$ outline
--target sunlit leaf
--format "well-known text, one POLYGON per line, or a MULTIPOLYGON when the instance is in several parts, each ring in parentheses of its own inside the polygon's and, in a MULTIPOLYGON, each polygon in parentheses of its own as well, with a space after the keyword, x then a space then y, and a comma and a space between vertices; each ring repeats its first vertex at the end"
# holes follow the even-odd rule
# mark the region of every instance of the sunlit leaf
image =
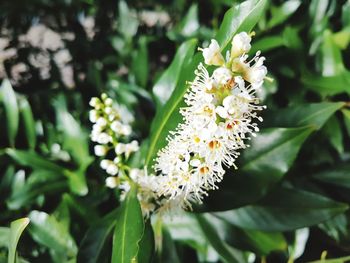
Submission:
POLYGON ((143 235, 144 229, 144 223, 142 214, 139 202, 137 198, 137 189, 133 185, 125 200, 122 204, 119 212, 115 219, 116 222, 115 227, 113 238, 112 263, 119 263, 131 262, 136 261, 140 249, 139 245, 143 235))
POLYGON ((22 218, 11 222, 10 228, 9 239, 9 246, 8 263, 15 263, 16 253, 16 248, 20 237, 22 233, 29 223, 31 221, 27 218, 22 218))

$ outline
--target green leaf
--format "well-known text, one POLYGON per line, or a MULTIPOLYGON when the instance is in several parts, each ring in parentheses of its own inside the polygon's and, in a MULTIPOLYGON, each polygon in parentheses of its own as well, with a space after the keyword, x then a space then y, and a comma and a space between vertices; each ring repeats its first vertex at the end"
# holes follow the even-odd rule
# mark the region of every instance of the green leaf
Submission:
POLYGON ((318 129, 322 128, 331 116, 338 110, 344 107, 345 103, 341 102, 322 102, 320 103, 301 104, 299 105, 293 106, 283 109, 268 111, 265 114, 264 122, 263 124, 268 127, 289 127, 308 126, 306 125, 312 126, 318 129))
POLYGON ((329 139, 330 144, 336 149, 339 154, 342 154, 344 151, 343 139, 343 135, 341 127, 338 119, 333 115, 327 122, 325 126, 323 127, 322 131, 326 138, 329 139))
POLYGON ((8 263, 15 263, 16 252, 16 248, 20 237, 22 233, 29 223, 30 222, 29 218, 22 218, 11 222, 10 228, 9 239, 9 246, 8 263))
POLYGON ((139 24, 135 10, 129 9, 125 1, 120 1, 118 7, 118 12, 119 14, 118 19, 118 23, 117 28, 119 32, 123 34, 126 38, 131 38, 136 35, 139 24))
POLYGON ((342 257, 333 259, 323 259, 314 261, 306 262, 309 263, 345 263, 349 262, 350 258, 350 256, 344 256, 346 257, 342 257))
POLYGON ((145 37, 141 37, 138 42, 138 47, 136 51, 133 56, 132 66, 132 71, 135 76, 136 79, 138 84, 144 88, 146 88, 149 72, 149 62, 148 55, 147 42, 147 38, 145 37))
POLYGON ((83 238, 80 245, 77 260, 78 258, 78 262, 93 263, 100 263, 103 256, 104 249, 108 243, 112 238, 113 229, 116 223, 115 218, 119 215, 119 210, 114 210, 107 215, 103 218, 96 222, 88 229, 83 238))
POLYGON ((65 97, 59 96, 53 103, 55 107, 57 124, 58 128, 62 133, 64 137, 62 141, 62 147, 70 153, 79 166, 85 166, 91 162, 92 158, 89 153, 88 142, 88 136, 87 131, 83 129, 78 121, 68 112, 66 104, 65 97))
POLYGON ((282 188, 278 188, 256 204, 229 211, 214 213, 214 215, 225 221, 242 228, 259 230, 264 231, 287 231, 317 224, 333 217, 347 210, 348 206, 345 204, 334 201, 326 197, 313 193, 295 189, 282 188))
POLYGON ((280 24, 287 20, 290 16, 294 14, 299 7, 301 3, 301 1, 297 0, 288 0, 290 1, 285 1, 281 6, 277 7, 271 7, 271 18, 268 22, 266 27, 271 28, 280 24))
POLYGON ((264 13, 266 8, 268 4, 268 0, 249 0, 233 7, 226 12, 223 21, 215 38, 218 42, 221 48, 221 50, 225 50, 230 42, 233 36, 237 33, 244 31, 248 32, 251 31, 258 22, 264 13))
POLYGON ((350 94, 349 86, 350 84, 350 73, 347 71, 342 72, 344 73, 334 76, 330 76, 322 77, 324 76, 313 75, 309 73, 305 73, 301 78, 301 82, 308 88, 322 95, 322 96, 333 95, 340 93, 345 93, 350 94))
MULTIPOLYGON (((197 54, 192 61, 189 61, 188 66, 182 66, 181 73, 178 82, 170 98, 162 108, 157 113, 152 123, 149 150, 145 160, 145 165, 150 169, 158 151, 160 149, 166 145, 166 138, 171 130, 175 129, 181 118, 179 111, 180 107, 183 106, 183 97, 187 90, 186 81, 190 81, 194 79, 194 72, 199 62, 203 60, 202 55, 201 54, 197 54)), ((227 46, 234 35, 239 32, 244 31, 250 31, 258 21, 263 13, 268 1, 266 0, 248 0, 226 12, 224 19, 217 34, 216 38, 220 44, 221 49, 224 50, 227 46)))
POLYGON ((8 247, 9 243, 10 229, 11 228, 5 227, 0 227, 0 247, 8 247))
POLYGON ((164 105, 167 102, 178 83, 181 71, 185 64, 191 61, 197 42, 194 38, 181 44, 176 53, 174 58, 169 67, 165 70, 161 76, 155 84, 153 88, 153 93, 156 99, 158 106, 164 105))
POLYGON ((222 239, 219 235, 215 228, 212 226, 210 222, 205 216, 201 215, 197 215, 196 217, 201 227, 203 232, 207 239, 214 248, 218 253, 223 261, 228 263, 241 262, 242 262, 242 258, 236 257, 240 254, 238 253, 223 240, 222 239))
MULTIPOLYGON (((211 227, 215 228, 216 232, 220 237, 223 243, 226 242, 227 244, 244 251, 251 251, 259 255, 268 255, 270 252, 278 250, 287 250, 287 244, 285 239, 281 233, 273 232, 270 233, 254 230, 241 229, 218 218, 208 213, 201 215, 206 219, 207 223, 202 226, 202 231, 206 232, 208 224, 212 225, 211 227)), ((240 263, 243 260, 239 260, 240 263)))
POLYGON ((323 35, 322 56, 322 75, 325 76, 336 76, 341 74, 345 71, 345 67, 344 66, 341 52, 339 47, 334 44, 332 33, 328 30, 326 30, 323 35))
POLYGON ((338 165, 313 174, 312 177, 317 180, 333 185, 340 187, 349 188, 350 190, 350 179, 349 174, 350 168, 350 164, 343 163, 345 164, 338 164, 338 165))
POLYGON ((31 221, 31 224, 29 228, 29 232, 34 240, 43 246, 48 247, 56 257, 60 258, 62 262, 75 257, 77 253, 77 247, 74 240, 63 223, 59 221, 52 215, 47 214, 47 213, 34 210, 35 211, 30 212, 29 217, 31 221))
POLYGON ((236 171, 227 170, 223 183, 221 183, 219 191, 213 191, 208 198, 204 200, 204 206, 199 208, 200 210, 211 211, 215 211, 226 210, 252 203, 258 200, 268 193, 268 192, 286 173, 290 168, 296 158, 298 153, 304 142, 314 129, 307 127, 302 127, 300 128, 271 128, 263 130, 259 133, 257 137, 252 139, 251 147, 245 150, 241 160, 242 166, 236 171), (225 203, 219 200, 227 200, 225 203))
POLYGON ((112 263, 117 263, 136 262, 139 250, 139 244, 144 232, 144 223, 142 214, 139 202, 137 198, 137 190, 135 185, 133 185, 125 200, 122 204, 120 208, 120 212, 116 218, 116 222, 113 239, 112 263))
POLYGON ((139 248, 138 258, 138 262, 141 263, 151 263, 154 256, 155 250, 155 245, 154 234, 152 226, 150 221, 149 219, 146 223, 145 221, 145 227, 143 235, 141 240, 139 244, 140 250, 139 248))
POLYGON ((13 210, 17 210, 23 207, 31 204, 41 195, 51 195, 56 194, 68 188, 66 181, 61 179, 57 174, 49 171, 43 170, 37 170, 32 172, 29 177, 25 182, 20 191, 15 189, 10 197, 6 202, 9 209, 13 210))
POLYGON ((6 153, 17 162, 21 165, 31 167, 35 169, 47 170, 58 173, 59 174, 64 174, 65 168, 61 167, 53 162, 46 159, 35 152, 33 151, 29 151, 10 149, 6 149, 6 153))
POLYGON ((341 111, 343 115, 344 119, 345 126, 348 134, 350 137, 350 110, 346 109, 342 109, 342 111, 341 111))
POLYGON ((5 110, 7 125, 6 124, 7 129, 9 142, 12 147, 15 145, 15 139, 18 131, 19 121, 19 113, 16 95, 9 80, 5 79, 4 79, 1 86, 1 93, 4 106, 5 110))
POLYGON ((285 45, 285 41, 283 37, 279 35, 275 35, 277 36, 267 36, 256 41, 254 43, 251 50, 250 49, 249 54, 254 54, 258 51, 264 52, 263 53, 279 47, 281 47, 285 45))
POLYGON ((171 217, 163 217, 163 225, 169 232, 173 240, 180 242, 189 246, 193 248, 198 252, 204 254, 208 253, 208 243, 194 214, 185 212, 177 214, 171 217))
POLYGON ((60 166, 53 162, 46 159, 33 151, 27 151, 11 149, 6 149, 6 153, 10 156, 17 162, 22 165, 32 167, 33 169, 46 170, 62 175, 66 176, 68 179, 70 189, 75 193, 79 195, 83 195, 87 194, 88 190, 85 178, 85 174, 86 166, 81 166, 77 171, 72 171, 60 166))
POLYGON ((198 5, 196 4, 192 4, 188 11, 182 20, 167 34, 170 39, 173 40, 184 38, 193 37, 200 27, 198 20, 198 5))
POLYGON ((19 99, 19 109, 21 118, 23 122, 24 128, 23 126, 26 135, 27 143, 30 149, 34 149, 36 145, 36 137, 35 122, 31 108, 27 100, 23 97, 19 99))

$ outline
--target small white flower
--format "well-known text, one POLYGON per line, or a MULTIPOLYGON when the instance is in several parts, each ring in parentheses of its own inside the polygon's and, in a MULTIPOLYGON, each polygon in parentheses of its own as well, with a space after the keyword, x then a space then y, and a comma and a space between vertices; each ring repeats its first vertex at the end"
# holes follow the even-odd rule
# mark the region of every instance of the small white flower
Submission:
POLYGON ((96 124, 102 127, 106 126, 107 124, 107 120, 103 117, 99 117, 96 122, 96 124))
POLYGON ((89 103, 90 106, 92 107, 96 107, 99 102, 100 104, 100 100, 96 97, 95 97, 91 98, 91 99, 89 103))
POLYGON ((219 69, 214 70, 213 75, 214 85, 227 85, 232 79, 232 73, 229 69, 224 67, 217 68, 219 69))
POLYGON ((104 159, 102 161, 101 159, 100 166, 101 168, 105 170, 105 168, 106 170, 110 162, 110 160, 104 159))
POLYGON ((97 142, 100 144, 106 144, 110 142, 111 141, 111 137, 106 133, 100 133, 97 138, 97 142))
POLYGON ((205 48, 202 50, 204 59, 206 64, 209 65, 213 65, 220 66, 224 64, 225 62, 220 50, 220 47, 217 41, 213 39, 212 39, 210 44, 209 47, 205 48))
POLYGON ((126 144, 122 143, 118 143, 115 148, 115 151, 117 155, 123 154, 126 150, 126 144))
POLYGON ((232 58, 235 58, 240 56, 243 54, 248 53, 251 48, 251 43, 250 45, 251 39, 251 37, 245 32, 241 32, 233 37, 232 42, 231 54, 232 58))
POLYGON ((95 155, 98 156, 102 156, 106 155, 107 151, 108 150, 106 146, 100 145, 95 145, 94 150, 95 155))
POLYGON ((93 123, 95 123, 97 120, 99 116, 98 115, 97 111, 95 110, 90 110, 89 115, 89 120, 93 123))
POLYGON ((106 106, 111 106, 113 104, 113 100, 110 98, 106 98, 106 100, 104 102, 106 106))
POLYGON ((107 167, 106 170, 107 173, 113 176, 117 175, 117 174, 119 170, 118 166, 116 165, 112 162, 110 162, 107 167))
POLYGON ((265 77, 266 77, 267 72, 267 68, 263 65, 263 63, 265 59, 264 57, 259 57, 261 58, 258 58, 255 64, 251 67, 247 69, 247 72, 245 76, 245 79, 252 84, 256 84, 257 86, 261 86, 265 77))
POLYGON ((109 176, 111 177, 107 177, 105 181, 106 186, 109 188, 116 188, 118 185, 118 178, 113 176, 109 176))

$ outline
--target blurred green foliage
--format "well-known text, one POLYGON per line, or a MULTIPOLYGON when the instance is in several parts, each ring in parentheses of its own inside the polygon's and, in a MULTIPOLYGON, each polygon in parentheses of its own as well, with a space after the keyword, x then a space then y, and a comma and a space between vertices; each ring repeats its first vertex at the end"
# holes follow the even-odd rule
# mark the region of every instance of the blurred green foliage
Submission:
POLYGON ((350 1, 322 0, 303 1, 297 0, 200 1, 169 0, 159 1, 60 0, 12 1, 5 0, 0 2, 0 76, 3 80, 0 89, 0 224, 0 262, 41 262, 128 262, 137 257, 138 262, 291 262, 348 262, 350 235, 348 206, 350 202, 350 48, 350 1), (239 159, 239 171, 228 171, 218 191, 211 192, 202 206, 195 207, 195 211, 168 219, 143 222, 135 192, 131 191, 124 203, 119 205, 116 191, 104 187, 105 176, 92 152, 92 145, 89 140, 88 100, 104 91, 134 112, 137 121, 133 124, 137 139, 143 142, 142 151, 134 161, 151 165, 155 152, 164 146, 167 133, 175 127, 180 117, 177 110, 183 105, 182 97, 186 90, 185 82, 193 79, 193 70, 201 59, 195 47, 207 45, 214 36, 224 50, 235 32, 255 30, 252 53, 261 50, 273 81, 265 83, 261 96, 268 108, 264 113, 263 129, 239 159), (19 242, 16 255, 14 251, 20 235, 28 222, 27 216, 30 221, 19 242), (323 251, 328 251, 327 258, 340 258, 327 261, 323 251))

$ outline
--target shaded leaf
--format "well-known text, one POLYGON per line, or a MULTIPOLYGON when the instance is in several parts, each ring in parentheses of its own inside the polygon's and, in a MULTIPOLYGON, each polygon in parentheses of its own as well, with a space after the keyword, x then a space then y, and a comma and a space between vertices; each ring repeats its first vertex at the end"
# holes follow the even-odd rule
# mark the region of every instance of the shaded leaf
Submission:
POLYGON ((116 223, 115 218, 119 215, 119 210, 114 210, 103 218, 95 223, 88 229, 83 238, 80 245, 78 255, 78 262, 95 263, 99 263, 101 258, 103 254, 104 247, 107 245, 108 241, 112 239, 112 235, 113 229, 116 223))
POLYGON ((264 126, 271 127, 292 127, 305 126, 309 125, 315 127, 316 129, 320 129, 336 111, 342 108, 346 104, 342 102, 322 102, 320 103, 301 104, 283 109, 268 111, 265 114, 264 122, 264 126))
POLYGON ((282 179, 285 174, 291 167, 298 153, 304 142, 314 129, 307 127, 300 128, 271 128, 263 130, 259 133, 257 137, 252 139, 251 147, 245 150, 241 160, 242 166, 236 171, 229 170, 226 174, 223 182, 220 186, 220 191, 213 191, 205 201, 204 206, 199 209, 206 211, 215 211, 226 210, 245 205, 256 201, 268 193, 268 192, 278 181, 282 179), (227 200, 224 202, 219 200, 227 200))
POLYGON ((238 262, 242 262, 242 259, 238 257, 239 253, 229 246, 226 242, 222 240, 222 237, 220 237, 215 229, 205 217, 205 216, 201 215, 197 215, 197 219, 203 231, 203 232, 207 239, 214 248, 219 254, 221 258, 224 262, 231 263, 238 262))
POLYGON ((139 244, 140 250, 139 248, 138 258, 138 262, 141 263, 151 263, 153 259, 155 251, 155 245, 154 234, 152 226, 150 220, 145 221, 145 227, 143 235, 141 240, 139 244))
POLYGON ((345 204, 334 201, 326 197, 313 193, 295 189, 282 188, 278 188, 256 204, 229 211, 215 213, 214 215, 234 225, 248 229, 254 229, 264 231, 287 231, 313 225, 320 223, 347 210, 348 206, 345 204))

